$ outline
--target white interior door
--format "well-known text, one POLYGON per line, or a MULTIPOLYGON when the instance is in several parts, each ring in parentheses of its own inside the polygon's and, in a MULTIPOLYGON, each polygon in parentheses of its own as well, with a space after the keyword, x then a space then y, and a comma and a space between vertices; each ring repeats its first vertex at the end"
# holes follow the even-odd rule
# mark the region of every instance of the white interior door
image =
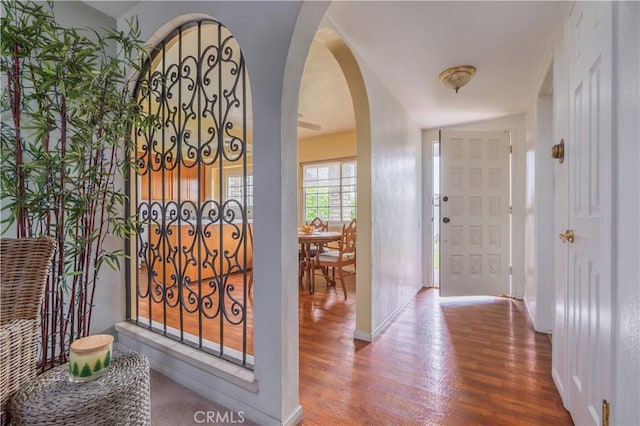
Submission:
POLYGON ((510 173, 509 169, 510 141, 508 132, 467 132, 443 130, 440 135, 441 169, 440 212, 440 295, 446 296, 497 295, 510 294, 510 173))
POLYGON ((612 163, 611 150, 612 129, 611 125, 612 65, 612 2, 575 2, 569 17, 567 29, 569 85, 568 138, 566 145, 569 178, 568 225, 574 232, 575 240, 569 247, 567 303, 567 356, 569 407, 575 423, 582 425, 604 425, 601 414, 603 399, 609 400, 611 351, 611 176, 612 163))

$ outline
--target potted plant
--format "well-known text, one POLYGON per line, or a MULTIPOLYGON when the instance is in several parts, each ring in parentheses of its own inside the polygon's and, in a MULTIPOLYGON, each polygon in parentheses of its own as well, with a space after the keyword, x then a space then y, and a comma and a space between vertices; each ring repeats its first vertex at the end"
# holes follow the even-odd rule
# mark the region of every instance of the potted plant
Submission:
POLYGON ((118 269, 123 250, 108 250, 104 243, 108 233, 124 239, 134 230, 132 218, 123 217, 124 207, 127 202, 122 183, 131 167, 131 126, 145 127, 152 119, 143 115, 135 99, 131 96, 129 80, 140 70, 145 53, 136 20, 129 21, 127 31, 80 29, 64 27, 55 22, 52 3, 3 1, 1 45, 2 99, 0 190, 3 217, 2 232, 13 229, 18 237, 52 236, 57 243, 41 313, 41 365, 43 370, 66 361, 71 342, 90 333, 95 291, 103 265, 118 269))

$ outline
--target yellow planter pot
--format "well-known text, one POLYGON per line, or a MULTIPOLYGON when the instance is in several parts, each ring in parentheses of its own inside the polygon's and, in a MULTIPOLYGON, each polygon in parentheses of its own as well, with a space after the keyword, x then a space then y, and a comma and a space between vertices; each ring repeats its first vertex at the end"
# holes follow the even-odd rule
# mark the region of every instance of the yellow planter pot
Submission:
POLYGON ((107 372, 111 364, 112 350, 114 337, 110 335, 93 335, 74 341, 70 346, 69 375, 70 381, 78 383, 90 381, 99 378, 107 372))

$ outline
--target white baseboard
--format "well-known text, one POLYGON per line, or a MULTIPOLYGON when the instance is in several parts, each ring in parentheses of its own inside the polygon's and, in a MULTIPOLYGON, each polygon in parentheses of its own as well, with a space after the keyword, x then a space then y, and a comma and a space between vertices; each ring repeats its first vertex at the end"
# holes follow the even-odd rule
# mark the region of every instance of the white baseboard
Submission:
POLYGON ((554 383, 563 403, 563 406, 567 409, 568 409, 567 405, 565 401, 564 389, 563 384, 559 377, 555 368, 552 368, 552 378, 554 383))
POLYGON ((302 408, 299 404, 298 406, 292 415, 281 424, 284 426, 293 426, 299 424, 303 419, 303 410, 302 408))
MULTIPOLYGON (((414 299, 416 295, 415 294, 409 298, 398 306, 380 325, 373 330, 372 337, 374 341, 393 321, 394 321, 398 315, 406 306, 410 302, 414 299)), ((416 293, 422 288, 417 288, 416 293)))
POLYGON ((398 315, 406 306, 410 302, 411 302, 416 295, 423 287, 418 287, 416 290, 416 294, 410 297, 396 308, 383 322, 370 333, 357 330, 354 331, 354 337, 355 339, 367 342, 372 342, 393 322, 398 315))
POLYGON ((371 342, 373 341, 373 337, 371 333, 368 333, 357 330, 355 330, 354 333, 354 339, 363 341, 367 342, 371 342))

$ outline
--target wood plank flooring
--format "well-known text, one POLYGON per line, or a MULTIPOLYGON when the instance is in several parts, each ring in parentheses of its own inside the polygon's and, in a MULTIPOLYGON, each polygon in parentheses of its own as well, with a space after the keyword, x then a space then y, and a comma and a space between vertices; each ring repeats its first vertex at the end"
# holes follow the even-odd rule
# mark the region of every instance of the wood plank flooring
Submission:
MULTIPOLYGON (((302 425, 572 425, 571 418, 563 406, 551 378, 551 345, 547 336, 533 331, 521 301, 504 298, 465 299, 461 298, 438 298, 436 290, 422 290, 406 307, 373 344, 354 340, 355 314, 354 274, 347 278, 348 299, 344 300, 341 287, 327 289, 322 278, 317 276, 315 294, 299 291, 300 351, 300 401, 305 413, 302 425)), ((187 332, 193 325, 193 321, 184 321, 187 332)), ((249 346, 252 347, 252 330, 249 326, 249 346)), ((228 343, 236 333, 229 329, 228 343)), ((169 321, 177 321, 168 309, 169 321)))
MULTIPOLYGON (((243 274, 233 274, 228 277, 228 284, 224 307, 227 314, 227 318, 219 313, 219 293, 212 290, 208 285, 212 280, 202 280, 202 294, 210 297, 204 305, 208 306, 205 315, 200 315, 197 310, 197 303, 194 297, 198 292, 198 285, 193 283, 190 291, 183 288, 182 300, 187 307, 186 310, 179 300, 177 291, 168 291, 164 297, 162 292, 154 293, 152 298, 146 297, 138 297, 138 309, 141 325, 149 326, 149 318, 159 324, 165 324, 176 331, 181 329, 190 334, 196 339, 201 335, 204 340, 218 344, 222 341, 225 346, 241 353, 245 344, 247 355, 253 355, 253 295, 249 296, 246 305, 246 342, 243 336, 243 324, 240 320, 243 314, 240 305, 244 299, 243 274)), ((141 293, 146 295, 148 291, 145 285, 148 279, 146 269, 140 268, 138 274, 139 283, 143 283, 144 289, 141 293)), ((178 340, 180 335, 175 332, 169 332, 178 340)), ((160 287, 152 286, 152 291, 160 287)))
POLYGON ((520 301, 504 298, 485 298, 476 300, 439 298, 436 290, 422 290, 373 344, 369 344, 352 339, 355 322, 353 280, 348 283, 349 296, 347 301, 333 290, 326 292, 321 285, 314 295, 300 295, 300 397, 304 412, 303 425, 347 425, 572 425, 571 417, 563 407, 551 378, 551 346, 547 336, 533 331, 520 301))

